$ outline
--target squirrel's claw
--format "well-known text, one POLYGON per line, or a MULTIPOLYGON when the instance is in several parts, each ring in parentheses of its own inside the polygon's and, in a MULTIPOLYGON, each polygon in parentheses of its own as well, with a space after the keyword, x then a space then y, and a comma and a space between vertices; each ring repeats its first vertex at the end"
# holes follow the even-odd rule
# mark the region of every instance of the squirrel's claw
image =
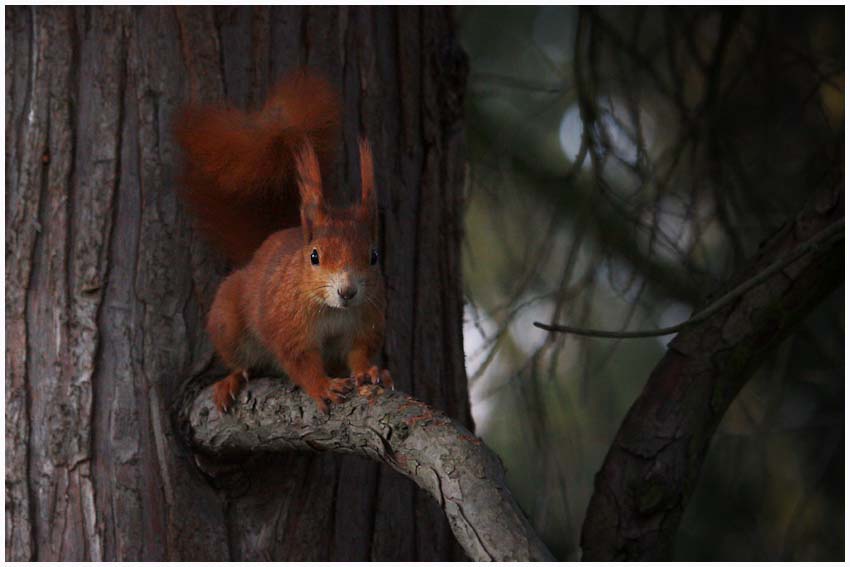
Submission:
POLYGON ((388 388, 394 391, 395 389, 394 382, 388 369, 382 369, 380 375, 380 380, 383 385, 388 388))
POLYGON ((354 379, 357 386, 362 386, 367 384, 384 386, 383 387, 394 390, 394 384, 391 375, 387 369, 380 369, 376 366, 371 366, 367 371, 353 374, 352 378, 354 379))
POLYGON ((354 381, 350 378, 330 378, 317 395, 310 395, 316 402, 320 410, 325 414, 329 414, 329 404, 341 403, 347 400, 352 394, 354 387, 354 381))
POLYGON ((224 414, 229 412, 229 410, 235 400, 235 395, 230 392, 230 387, 226 378, 214 384, 213 391, 213 399, 216 406, 220 413, 224 414))
POLYGON ((242 386, 242 382, 247 382, 248 376, 248 372, 244 370, 233 372, 222 380, 220 380, 213 385, 213 399, 216 406, 220 413, 224 414, 229 412, 229 410, 233 405, 242 386))

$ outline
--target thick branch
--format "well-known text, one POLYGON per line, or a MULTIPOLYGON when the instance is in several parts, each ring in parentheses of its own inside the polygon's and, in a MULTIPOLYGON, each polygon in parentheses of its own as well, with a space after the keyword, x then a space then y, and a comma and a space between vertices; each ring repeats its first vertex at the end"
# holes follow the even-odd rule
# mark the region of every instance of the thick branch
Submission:
POLYGON ((455 536, 470 558, 477 560, 554 560, 552 556, 534 532, 504 483, 504 472, 500 462, 474 435, 448 417, 407 395, 371 386, 361 388, 358 396, 343 404, 333 406, 329 416, 323 415, 302 391, 283 380, 263 378, 249 382, 229 415, 222 416, 213 406, 210 387, 202 391, 184 407, 190 443, 198 450, 216 456, 262 452, 280 452, 296 450, 329 451, 362 455, 385 463, 414 481, 437 500, 446 514, 455 536))
MULTIPOLYGON (((669 558, 684 509, 697 481, 711 438, 729 405, 772 348, 779 343, 810 310, 843 280, 843 240, 829 239, 743 294, 737 301, 677 335, 624 420, 596 478, 595 487, 584 523, 581 542, 585 560, 657 560, 669 558)), ((838 188, 782 228, 762 246, 759 256, 730 282, 728 289, 750 278, 807 241, 843 221, 843 188, 838 188)))

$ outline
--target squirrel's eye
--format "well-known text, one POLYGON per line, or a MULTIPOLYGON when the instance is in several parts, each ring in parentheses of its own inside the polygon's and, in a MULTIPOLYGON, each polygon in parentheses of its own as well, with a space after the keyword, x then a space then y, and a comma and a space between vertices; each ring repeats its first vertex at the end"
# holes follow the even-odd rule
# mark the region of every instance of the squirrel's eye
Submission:
POLYGON ((318 265, 319 263, 319 255, 317 250, 313 248, 313 250, 310 257, 312 265, 318 265))
POLYGON ((371 254, 370 260, 370 264, 373 265, 377 264, 378 260, 378 252, 376 249, 372 249, 371 254))

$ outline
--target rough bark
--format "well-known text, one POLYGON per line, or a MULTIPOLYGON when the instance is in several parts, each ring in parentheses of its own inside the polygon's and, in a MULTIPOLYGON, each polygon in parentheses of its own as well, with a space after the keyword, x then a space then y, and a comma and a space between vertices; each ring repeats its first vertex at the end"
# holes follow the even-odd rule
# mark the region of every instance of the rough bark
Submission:
POLYGON ((6 558, 14 560, 137 560, 316 559, 450 560, 463 557, 439 506, 402 476, 371 461, 346 456, 297 454, 239 462, 226 480, 205 478, 175 431, 171 413, 184 385, 213 367, 213 353, 203 331, 203 317, 226 266, 195 235, 172 187, 176 154, 169 118, 189 96, 210 100, 226 97, 242 106, 259 103, 276 77, 305 63, 322 69, 344 92, 345 150, 336 175, 337 199, 347 198, 356 178, 357 134, 369 135, 375 151, 383 228, 382 254, 389 295, 388 332, 383 361, 400 378, 398 386, 470 426, 461 337, 460 234, 463 153, 460 123, 465 65, 452 33, 451 11, 442 8, 224 7, 18 7, 6 7, 6 558))
MULTIPOLYGON (((330 416, 323 415, 312 400, 296 387, 279 379, 252 380, 242 392, 230 413, 223 415, 213 405, 211 388, 207 388, 186 405, 183 414, 190 442, 198 451, 215 457, 214 464, 229 456, 298 451, 329 451, 359 455, 383 462, 411 479, 435 499, 446 514, 455 536, 470 558, 477 560, 555 560, 536 535, 504 484, 504 471, 499 459, 465 428, 443 414, 407 395, 365 385, 353 399, 331 408, 330 416)), ((213 463, 211 474, 217 474, 213 463)))
POLYGON ((822 196, 765 242, 748 268, 729 282, 728 289, 757 274, 823 231, 838 229, 838 238, 830 238, 746 293, 736 302, 710 318, 677 334, 622 424, 596 478, 581 537, 584 560, 664 560, 670 557, 683 512, 696 483, 713 435, 727 408, 768 352, 786 336, 796 323, 843 281, 843 225, 843 186, 822 196))

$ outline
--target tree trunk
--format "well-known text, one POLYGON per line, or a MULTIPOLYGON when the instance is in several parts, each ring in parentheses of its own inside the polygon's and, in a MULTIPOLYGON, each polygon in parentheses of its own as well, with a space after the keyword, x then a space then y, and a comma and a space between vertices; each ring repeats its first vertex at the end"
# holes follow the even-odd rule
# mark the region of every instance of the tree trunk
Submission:
POLYGON ((454 39, 451 12, 442 8, 128 8, 6 7, 6 560, 450 560, 463 558, 437 502, 395 471, 362 458, 296 453, 198 465, 174 425, 173 412, 187 381, 206 381, 215 363, 202 321, 226 266, 195 235, 173 188, 176 152, 169 125, 172 112, 190 96, 211 100, 226 98, 243 107, 259 103, 276 77, 305 63, 323 70, 344 92, 344 152, 337 175, 341 200, 356 186, 356 137, 363 131, 373 142, 382 215, 384 268, 388 289, 388 324, 384 357, 400 388, 470 426, 461 332, 460 240, 463 160, 461 122, 465 60, 454 39))

